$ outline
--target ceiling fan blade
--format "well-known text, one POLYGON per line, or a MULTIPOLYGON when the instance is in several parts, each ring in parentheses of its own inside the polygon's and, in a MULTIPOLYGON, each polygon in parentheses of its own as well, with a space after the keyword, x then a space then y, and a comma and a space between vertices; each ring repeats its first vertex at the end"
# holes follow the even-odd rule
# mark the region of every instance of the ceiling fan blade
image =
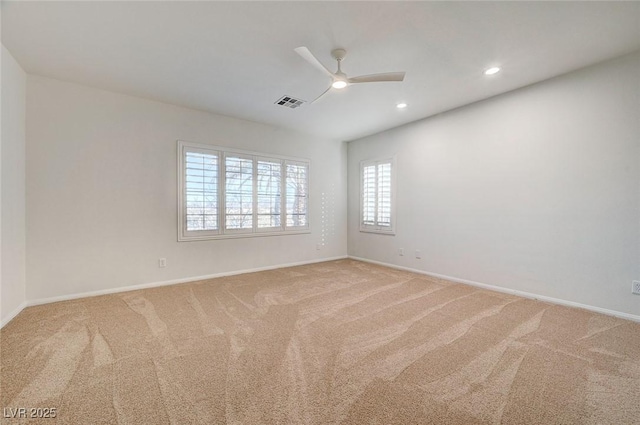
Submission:
POLYGON ((331 90, 332 86, 329 86, 326 90, 310 103, 313 104, 320 100, 321 98, 331 90))
POLYGON ((392 73, 387 73, 367 75, 350 78, 348 80, 349 83, 356 83, 379 82, 399 82, 403 81, 406 72, 390 72, 392 73))
POLYGON ((294 49, 295 52, 297 53, 308 62, 316 68, 330 77, 333 78, 334 74, 330 71, 311 53, 307 47, 302 46, 294 49))

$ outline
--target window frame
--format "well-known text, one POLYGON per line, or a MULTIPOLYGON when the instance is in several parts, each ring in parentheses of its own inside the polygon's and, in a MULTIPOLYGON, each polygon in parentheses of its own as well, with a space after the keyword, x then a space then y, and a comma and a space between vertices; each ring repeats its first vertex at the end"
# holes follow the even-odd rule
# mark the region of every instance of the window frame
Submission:
MULTIPOLYGON (((366 160, 360 161, 360 189, 359 194, 360 198, 359 221, 359 228, 360 232, 372 233, 388 235, 395 235, 396 229, 396 156, 390 157, 366 160), (364 173, 365 167, 376 166, 376 171, 378 165, 389 163, 391 167, 390 178, 390 226, 382 226, 377 223, 377 217, 374 225, 364 223, 364 173)), ((377 193, 375 203, 378 204, 377 193)), ((378 178, 376 173, 376 188, 378 178)))
POLYGON ((178 242, 189 241, 226 239, 301 234, 311 233, 310 222, 310 177, 311 165, 308 159, 278 155, 205 144, 177 140, 177 183, 178 197, 177 201, 178 219, 178 242), (187 230, 186 209, 186 191, 185 160, 187 152, 193 152, 217 155, 218 161, 217 192, 217 230, 187 230), (226 159, 229 155, 253 160, 252 173, 252 227, 248 229, 226 229, 226 159), (281 227, 258 228, 258 201, 257 180, 258 172, 257 161, 278 162, 281 166, 280 192, 281 218, 281 227), (305 165, 307 169, 306 182, 306 211, 307 215, 306 226, 286 226, 286 170, 287 164, 305 165))

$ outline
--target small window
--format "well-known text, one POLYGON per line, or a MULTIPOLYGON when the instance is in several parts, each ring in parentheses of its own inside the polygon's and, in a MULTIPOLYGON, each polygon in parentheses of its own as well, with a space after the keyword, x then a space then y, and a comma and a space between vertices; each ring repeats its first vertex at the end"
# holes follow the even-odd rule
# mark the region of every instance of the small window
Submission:
POLYGON ((361 164, 361 213, 360 230, 366 232, 372 232, 390 234, 394 234, 395 205, 393 193, 394 189, 394 159, 383 159, 385 160, 363 161, 361 164))
POLYGON ((234 150, 219 147, 178 142, 179 222, 179 241, 299 233, 309 233, 308 201, 309 162, 305 160, 234 150))

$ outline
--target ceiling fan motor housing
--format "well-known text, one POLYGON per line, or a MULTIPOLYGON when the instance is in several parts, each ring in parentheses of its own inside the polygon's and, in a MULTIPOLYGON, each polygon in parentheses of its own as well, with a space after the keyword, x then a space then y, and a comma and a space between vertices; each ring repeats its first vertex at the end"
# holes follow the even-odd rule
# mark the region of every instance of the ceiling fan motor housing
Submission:
POLYGON ((346 55, 346 50, 341 48, 337 48, 339 49, 333 49, 331 53, 332 57, 338 61, 341 61, 346 55))

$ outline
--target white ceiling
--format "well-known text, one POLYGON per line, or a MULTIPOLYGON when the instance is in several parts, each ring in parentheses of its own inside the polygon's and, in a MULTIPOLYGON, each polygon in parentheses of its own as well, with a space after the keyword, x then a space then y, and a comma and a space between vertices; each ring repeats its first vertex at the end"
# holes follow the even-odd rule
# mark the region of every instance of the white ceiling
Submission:
POLYGON ((187 2, 2 2, 2 41, 27 72, 292 129, 333 139, 352 140, 555 76, 591 64, 640 49, 640 2, 187 2), (350 76, 382 72, 407 71, 404 83, 359 84, 328 95, 318 103, 291 110, 273 103, 284 94, 311 101, 329 85, 328 79, 298 56, 292 49, 305 45, 331 70, 335 65, 329 51, 340 46, 349 51, 342 68, 350 76), (492 77, 483 76, 483 69, 492 65, 502 66, 504 71, 492 77), (401 100, 410 104, 406 110, 397 110, 394 105, 401 100))

